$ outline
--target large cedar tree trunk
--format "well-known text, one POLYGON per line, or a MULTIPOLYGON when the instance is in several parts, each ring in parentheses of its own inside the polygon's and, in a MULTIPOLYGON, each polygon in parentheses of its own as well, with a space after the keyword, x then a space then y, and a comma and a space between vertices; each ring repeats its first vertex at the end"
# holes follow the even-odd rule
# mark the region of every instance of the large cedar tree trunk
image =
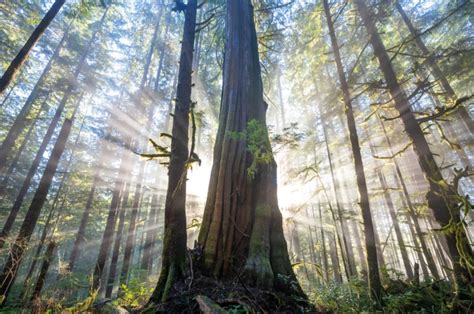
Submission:
POLYGON ((278 207, 277 190, 276 164, 273 158, 266 125, 266 113, 267 105, 264 101, 256 32, 251 1, 247 0, 227 0, 226 40, 223 86, 218 132, 214 149, 214 160, 206 205, 198 242, 203 249, 204 258, 203 267, 207 274, 222 279, 233 277, 243 269, 248 285, 266 289, 289 290, 288 281, 278 280, 284 278, 295 282, 300 294, 301 293, 291 266, 282 227, 282 217, 278 207), (253 154, 249 152, 250 145, 258 149, 253 154), (235 138, 232 134, 245 134, 235 138))

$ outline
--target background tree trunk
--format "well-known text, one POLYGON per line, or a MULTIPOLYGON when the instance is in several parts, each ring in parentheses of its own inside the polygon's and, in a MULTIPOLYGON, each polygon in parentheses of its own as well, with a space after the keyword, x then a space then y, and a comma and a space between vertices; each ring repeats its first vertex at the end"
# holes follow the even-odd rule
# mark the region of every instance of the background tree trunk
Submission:
POLYGON ((1 302, 2 307, 6 301, 12 285, 16 277, 24 252, 29 245, 29 241, 34 230, 42 208, 45 202, 60 159, 65 147, 68 137, 70 133, 73 121, 67 118, 62 127, 59 135, 47 164, 44 172, 30 206, 26 214, 18 235, 9 254, 2 273, 0 277, 0 295, 4 296, 1 302))
MULTIPOLYGON (((433 211, 435 218, 442 227, 446 226, 451 223, 457 224, 461 221, 459 209, 452 202, 446 201, 457 194, 457 191, 445 190, 439 185, 444 179, 422 130, 411 108, 407 97, 399 84, 390 60, 376 27, 375 23, 365 2, 361 0, 354 0, 360 15, 369 35, 371 44, 375 55, 378 60, 388 88, 404 126, 405 130, 407 134, 413 142, 414 148, 417 155, 420 166, 428 182, 430 189, 426 197, 429 206, 433 211)), ((448 252, 453 263, 453 270, 456 281, 456 291, 460 291, 469 286, 472 279, 472 275, 463 261, 462 255, 467 255, 469 259, 474 258, 473 253, 468 241, 466 233, 464 228, 460 228, 456 233, 450 232, 445 235, 449 250, 448 252)))
POLYGON ((62 38, 35 85, 14 121, 0 147, 0 174, 6 165, 8 156, 9 156, 14 145, 25 126, 27 122, 27 117, 34 102, 40 95, 40 89, 52 67, 60 55, 60 53, 68 36, 72 21, 66 30, 62 38))
POLYGON ((41 291, 43 287, 46 280, 46 278, 51 262, 53 258, 54 251, 56 247, 56 242, 54 241, 50 241, 47 247, 45 259, 43 261, 39 275, 35 286, 33 292, 31 300, 33 301, 36 299, 40 297, 41 291))
POLYGON ((330 11, 329 5, 327 0, 323 0, 324 8, 329 30, 334 55, 344 100, 344 111, 346 115, 347 123, 349 130, 349 136, 353 155, 359 195, 359 202, 362 212, 362 216, 364 225, 365 243, 367 253, 367 257, 369 288, 373 300, 378 303, 383 299, 381 298, 382 288, 380 278, 373 222, 371 212, 368 192, 365 174, 356 126, 355 122, 349 89, 341 59, 339 49, 330 11))
MULTIPOLYGON (((439 67, 434 57, 430 52, 424 43, 419 33, 412 23, 410 19, 405 12, 399 1, 395 1, 395 5, 402 18, 414 39, 417 46, 421 51, 427 58, 425 62, 431 68, 431 72, 435 79, 439 81, 442 87, 446 93, 449 99, 455 100, 457 97, 451 85, 444 74, 439 67)), ((459 106, 457 109, 458 114, 462 120, 464 124, 467 131, 472 135, 474 135, 474 122, 471 117, 469 113, 464 106, 459 106)))
POLYGON ((101 287, 104 271, 104 267, 113 242, 115 226, 117 221, 116 216, 119 207, 123 189, 125 186, 125 176, 130 159, 129 157, 133 153, 125 149, 123 151, 118 173, 116 178, 108 215, 99 251, 99 253, 95 267, 94 272, 92 289, 96 290, 101 287))
POLYGON ((59 11, 64 4, 66 0, 56 0, 49 10, 35 29, 25 44, 11 63, 3 75, 0 79, 0 95, 3 93, 10 83, 14 78, 20 68, 27 59, 29 54, 38 41, 42 36, 47 28, 59 11))
MULTIPOLYGON (((104 12, 97 28, 93 34, 80 58, 79 62, 74 73, 74 82, 69 83, 65 92, 44 137, 42 142, 28 173, 18 194, 14 204, 7 219, 0 235, 0 249, 4 244, 4 240, 8 235, 11 229, 28 190, 32 179, 38 167, 44 153, 46 149, 68 101, 74 91, 77 79, 82 70, 90 51, 99 31, 103 25, 108 11, 108 7, 104 12)), ((78 106, 81 100, 82 95, 77 102, 76 107, 78 106)), ((0 155, 0 163, 2 157, 0 155)), ((13 145, 14 141, 10 144, 13 145)))

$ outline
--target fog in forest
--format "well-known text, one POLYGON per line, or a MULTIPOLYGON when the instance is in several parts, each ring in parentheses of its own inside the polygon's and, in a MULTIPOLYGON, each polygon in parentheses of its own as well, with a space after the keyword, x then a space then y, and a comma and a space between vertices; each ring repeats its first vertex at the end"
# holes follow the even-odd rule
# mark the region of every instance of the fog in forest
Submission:
POLYGON ((474 214, 472 210, 474 147, 474 54, 473 1, 463 0, 8 0, 0 2, 0 311, 8 313, 214 313, 389 312, 470 313, 474 305, 474 214))

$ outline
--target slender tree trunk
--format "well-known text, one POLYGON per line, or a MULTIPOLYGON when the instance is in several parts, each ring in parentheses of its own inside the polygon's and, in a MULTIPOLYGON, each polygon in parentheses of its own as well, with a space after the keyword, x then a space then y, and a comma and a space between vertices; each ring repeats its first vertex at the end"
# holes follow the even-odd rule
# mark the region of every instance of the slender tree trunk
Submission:
POLYGON ((90 213, 92 206, 93 200, 98 183, 100 179, 99 171, 97 171, 94 177, 88 196, 85 207, 76 237, 73 246, 70 256, 68 266, 68 270, 72 272, 74 269, 76 261, 85 238, 86 227, 88 222, 90 213))
POLYGON ((114 286, 117 272, 118 261, 124 228, 125 218, 128 202, 130 187, 130 183, 125 183, 124 192, 123 191, 122 201, 119 210, 119 222, 118 227, 116 233, 111 260, 107 284, 105 295, 106 298, 111 298, 112 296, 114 286))
MULTIPOLYGON (((406 201, 408 208, 408 214, 413 222, 417 236, 418 236, 423 254, 427 261, 428 268, 429 268, 432 275, 435 279, 440 279, 439 274, 432 254, 427 246, 426 241, 424 237, 417 217, 415 208, 413 204, 404 179, 396 157, 395 156, 394 160, 395 169, 399 186, 401 186, 404 197, 404 201, 406 201)), ((387 133, 385 126, 378 115, 378 121, 381 126, 384 133, 385 140, 387 143, 389 148, 389 152, 392 156, 394 153, 392 146, 391 141, 387 133)))
POLYGON ((299 263, 302 261, 302 253, 299 234, 298 231, 298 227, 296 221, 293 219, 288 227, 291 239, 292 244, 291 247, 294 254, 295 255, 294 262, 299 263))
POLYGON ((14 123, 10 128, 0 148, 0 173, 2 173, 6 165, 8 156, 9 156, 19 136, 24 129, 27 122, 27 117, 34 102, 40 95, 40 89, 44 82, 53 65, 58 58, 66 40, 68 38, 69 30, 73 22, 71 22, 60 41, 35 85, 22 108, 16 117, 14 123))
POLYGON ((332 216, 334 221, 337 239, 341 250, 341 255, 342 257, 347 278, 348 279, 356 274, 354 261, 353 260, 349 253, 349 246, 347 237, 347 233, 343 230, 347 230, 344 221, 343 212, 341 208, 341 197, 339 191, 339 185, 334 172, 333 164, 332 155, 329 148, 329 143, 327 131, 327 126, 323 120, 323 117, 321 116, 323 132, 325 143, 326 152, 328 157, 329 167, 331 175, 333 186, 333 190, 336 201, 337 216, 339 223, 339 227, 338 225, 332 207, 330 208, 332 216))
POLYGON ((62 127, 40 182, 20 229, 18 236, 9 254, 2 273, 0 277, 0 295, 5 296, 0 302, 2 307, 6 301, 12 285, 16 277, 24 252, 28 246, 32 234, 34 230, 42 208, 45 202, 60 159, 65 147, 68 137, 70 133, 73 121, 70 119, 66 119, 62 127))
MULTIPOLYGON (((415 230, 414 224, 409 214, 406 217, 412 239, 413 240, 414 250, 418 259, 418 264, 421 266, 424 277, 427 278, 430 274, 426 260, 426 258, 423 254, 422 248, 421 247, 419 241, 418 235, 415 230)), ((402 202, 402 207, 407 209, 409 210, 408 206, 404 197, 403 193, 401 191, 400 196, 400 198, 402 202)))
MULTIPOLYGON (((13 205, 10 211, 0 235, 0 248, 2 248, 6 240, 9 235, 15 221, 18 213, 21 207, 29 189, 31 185, 31 182, 39 166, 48 145, 52 137, 57 124, 59 123, 60 117, 65 105, 66 101, 64 101, 64 105, 61 106, 57 111, 50 124, 46 134, 41 144, 39 149, 36 154, 32 164, 25 178, 17 196, 13 205)), ((82 99, 82 95, 78 100, 75 106, 76 109, 82 99)))
POLYGON ((17 73, 27 59, 29 54, 38 41, 42 36, 47 28, 59 11, 64 4, 66 0, 56 0, 49 10, 35 29, 31 35, 28 40, 11 63, 3 75, 0 79, 0 95, 3 93, 10 83, 15 77, 17 73))
MULTIPOLYGON (((38 151, 20 190, 14 203, 0 235, 0 248, 3 247, 5 239, 9 234, 21 206, 29 188, 33 177, 37 170, 51 138, 65 108, 66 104, 73 93, 75 84, 69 83, 62 99, 48 128, 38 151)), ((98 27, 94 33, 80 59, 74 74, 74 81, 76 81, 81 72, 95 39, 105 20, 108 11, 108 7, 104 12, 98 27)), ((82 99, 82 95, 77 102, 75 107, 79 106, 80 100, 82 99)))
MULTIPOLYGON (((139 172, 137 178, 137 184, 135 189, 134 198, 126 242, 124 253, 124 258, 121 273, 121 283, 126 283, 131 263, 133 263, 132 259, 136 232, 136 225, 140 206, 140 202, 142 195, 143 181, 146 165, 143 160, 140 165, 139 172)), ((147 54, 139 90, 139 98, 137 104, 137 108, 140 110, 142 106, 142 95, 148 75, 154 50, 157 40, 157 36, 160 23, 161 11, 160 11, 158 20, 147 54)), ((146 118, 146 124, 145 131, 149 132, 151 125, 153 111, 151 107, 146 118)), ((139 141, 138 150, 144 150, 147 146, 147 139, 139 141)), ((164 59, 162 55, 160 59, 164 59)), ((161 74, 161 69, 159 71, 161 74)))
POLYGON ((335 230, 333 234, 329 233, 329 241, 330 255, 334 279, 337 282, 342 284, 343 280, 340 269, 340 265, 337 249, 336 232, 335 230))
POLYGON ((151 255, 153 247, 153 236, 156 232, 156 226, 153 224, 156 219, 158 207, 157 209, 157 196, 153 194, 151 202, 150 211, 147 221, 146 226, 144 232, 146 233, 142 259, 141 264, 141 268, 147 271, 147 275, 150 268, 151 259, 151 255))
MULTIPOLYGON (((125 183, 125 176, 127 171, 127 167, 130 161, 129 157, 132 153, 125 148, 122 153, 121 161, 118 172, 117 177, 116 177, 107 219, 101 243, 97 260, 94 271, 92 289, 97 290, 101 288, 104 271, 104 269, 110 249, 112 245, 114 236, 114 232, 117 219, 116 218, 125 183)), ((126 147, 130 147, 127 144, 126 147)))
POLYGON ((35 127, 38 121, 40 114, 47 111, 48 107, 47 103, 48 99, 46 97, 28 129, 25 135, 21 145, 15 155, 0 185, 0 197, 5 197, 6 190, 13 173, 23 152, 29 141, 35 127))
MULTIPOLYGON (((311 223, 308 223, 309 241, 309 245, 310 259, 312 264, 316 264, 316 257, 314 249, 315 245, 314 239, 313 236, 313 230, 311 223)), ((308 221, 312 220, 310 218, 309 212, 307 207, 306 210, 306 214, 308 221)))
POLYGON ((355 241, 358 253, 360 264, 361 269, 365 277, 366 275, 367 277, 368 271, 366 261, 366 259, 363 248, 362 242, 360 236, 358 222, 356 221, 352 221, 352 229, 354 236, 355 241))
MULTIPOLYGON (((186 211, 185 213, 187 164, 189 160, 188 138, 189 120, 189 114, 193 106, 191 98, 192 88, 192 71, 197 9, 197 0, 189 0, 186 6, 184 27, 181 48, 180 63, 175 112, 173 121, 170 162, 168 176, 168 184, 165 208, 165 234, 163 243, 162 262, 161 271, 157 285, 150 299, 151 303, 158 303, 167 299, 175 283, 183 280, 186 269, 186 211)), ((194 148, 194 139, 191 153, 194 148)))
POLYGON ((161 217, 163 216, 162 211, 163 204, 165 203, 165 199, 164 195, 160 195, 158 199, 157 206, 159 206, 157 215, 154 224, 157 228, 153 235, 153 239, 152 256, 150 264, 151 268, 149 272, 151 274, 159 273, 161 269, 160 270, 161 264, 161 250, 162 244, 160 239, 159 241, 158 235, 162 233, 162 229, 157 229, 161 221, 161 217))
POLYGON ((409 102, 407 97, 401 88, 384 45, 378 33, 375 23, 365 2, 361 0, 354 0, 360 15, 369 35, 371 44, 375 55, 379 61, 381 71, 382 71, 389 90, 403 123, 407 134, 413 142, 415 151, 417 155, 421 168, 428 181, 430 189, 426 197, 428 202, 428 206, 433 210, 433 214, 440 225, 444 227, 450 224, 458 224, 456 232, 450 232, 445 235, 448 245, 450 258, 453 263, 453 269, 456 280, 456 290, 459 294, 464 287, 469 287, 472 280, 472 276, 464 259, 465 258, 472 260, 474 257, 472 250, 469 244, 465 230, 461 223, 460 210, 456 204, 449 200, 458 195, 452 188, 445 189, 438 183, 444 181, 443 177, 432 152, 421 128, 414 114, 411 110, 409 102))
POLYGON ((277 82, 278 94, 280 114, 282 123, 282 126, 281 128, 283 131, 286 125, 286 120, 285 107, 283 98, 283 94, 281 80, 281 75, 282 73, 281 66, 279 66, 277 72, 277 82))
POLYGON ((158 54, 160 58, 157 70, 154 86, 154 89, 157 93, 159 90, 159 86, 164 62, 166 54, 165 51, 166 44, 168 41, 169 33, 169 29, 171 22, 170 20, 172 15, 168 14, 166 20, 166 25, 164 34, 164 38, 161 42, 159 47, 160 47, 158 54))
POLYGON ((33 292, 31 300, 32 301, 40 297, 41 291, 43 287, 46 280, 46 278, 51 262, 53 258, 54 251, 56 247, 56 242, 54 241, 50 241, 47 247, 46 252, 45 258, 43 261, 39 275, 35 286, 33 292))
MULTIPOLYGON (((447 277, 453 280, 452 272, 446 273, 446 269, 450 267, 449 262, 445 257, 448 251, 445 239, 438 235, 434 234, 431 241, 432 246, 433 250, 437 253, 437 258, 438 264, 440 268, 445 274, 447 273, 447 277)), ((431 230, 435 229, 432 219, 425 219, 425 225, 431 230)), ((433 267, 436 268, 436 263, 433 258, 433 267)))
POLYGON ((2 102, 0 104, 0 108, 2 108, 6 103, 15 89, 15 88, 18 84, 18 81, 17 81, 15 82, 14 82, 8 93, 4 96, 2 102))
POLYGON ((347 123, 349 130, 349 134, 353 156, 359 194, 359 202, 362 212, 364 226, 365 240, 365 244, 367 253, 368 277, 370 294, 374 301, 378 303, 382 302, 382 289, 379 272, 379 267, 375 242, 374 228, 372 219, 366 180, 357 131, 354 117, 349 88, 344 71, 331 15, 329 5, 327 0, 323 0, 324 8, 329 30, 330 37, 342 91, 345 106, 344 111, 346 115, 347 123))
POLYGON ((327 257, 326 245, 324 229, 324 222, 322 216, 321 204, 319 204, 319 218, 321 226, 321 239, 322 245, 321 243, 322 248, 323 268, 326 282, 330 282, 329 281, 328 260, 327 257))
POLYGON ((90 213, 92 209, 93 205, 94 197, 98 186, 101 181, 101 172, 103 168, 104 164, 103 160, 108 153, 107 147, 107 143, 110 139, 110 135, 112 130, 113 121, 109 126, 106 132, 106 136, 101 140, 99 145, 100 151, 97 161, 97 169, 93 178, 90 190, 89 191, 84 211, 83 212, 80 223, 70 255, 68 265, 68 271, 73 272, 77 258, 80 254, 81 249, 84 242, 86 238, 86 229, 89 219, 90 213))
MULTIPOLYGON (((444 74, 441 70, 436 62, 432 53, 428 49, 424 43, 418 31, 414 26, 404 10, 401 5, 399 1, 395 1, 395 5, 403 20, 410 32, 414 39, 417 46, 423 55, 427 57, 425 62, 430 68, 432 74, 437 81, 439 81, 442 87, 448 96, 451 100, 455 100, 457 97, 454 90, 451 86, 449 82, 444 74)), ((468 132, 472 135, 474 135, 474 122, 471 117, 469 113, 464 106, 460 106, 456 109, 458 114, 462 120, 468 132)))
MULTIPOLYGON (((381 187, 385 202, 388 209, 389 213, 397 239, 404 266, 408 279, 413 279, 413 272, 408 254, 402 234, 396 211, 394 205, 386 180, 381 168, 383 166, 377 162, 376 165, 377 169, 375 171, 381 187)), ((373 143, 371 139, 370 135, 366 130, 366 137, 368 138, 370 149, 372 155, 377 155, 377 152, 373 143)))
POLYGON ((157 40, 158 36, 158 32, 160 28, 161 22, 162 9, 161 8, 156 19, 157 22, 155 26, 154 33, 153 33, 149 49, 147 54, 146 59, 144 70, 144 71, 140 85, 141 89, 145 86, 148 76, 148 74, 150 67, 157 40))
MULTIPOLYGON (((71 164, 73 160, 84 125, 84 118, 81 125, 81 126, 74 142, 73 147, 71 151, 70 156, 64 169, 64 173, 62 177, 51 207, 43 228, 39 243, 37 247, 27 274, 24 281, 24 289, 22 292, 20 299, 23 300, 28 291, 30 280, 34 272, 37 263, 40 258, 40 255, 43 249, 48 233, 51 228, 51 223, 54 216, 57 211, 58 201, 59 203, 59 197, 69 177, 69 173, 71 164)), ((59 219, 61 215, 62 207, 61 207, 57 216, 57 219, 59 219)))
POLYGON ((379 181, 383 190, 384 190, 384 195, 385 201, 388 207, 389 213, 392 220, 393 225, 395 233, 396 234, 399 246, 399 249, 401 253, 404 266, 408 279, 413 279, 413 272, 403 236, 398 220, 397 214, 395 210, 392 198, 388 190, 388 186, 384 177, 381 171, 378 171, 377 176, 378 174, 379 181))

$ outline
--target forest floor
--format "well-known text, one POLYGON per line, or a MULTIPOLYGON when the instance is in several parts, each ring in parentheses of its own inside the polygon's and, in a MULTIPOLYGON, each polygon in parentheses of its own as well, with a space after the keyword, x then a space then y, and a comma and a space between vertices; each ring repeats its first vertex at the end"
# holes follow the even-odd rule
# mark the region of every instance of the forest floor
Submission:
POLYGON ((112 301, 105 307, 95 309, 97 313, 110 313, 109 309, 114 309, 113 313, 215 313, 356 313, 468 313, 472 313, 474 306, 473 299, 459 300, 452 292, 452 286, 447 280, 428 280, 420 282, 416 282, 390 278, 384 278, 384 288, 383 305, 376 310, 368 295, 368 290, 364 281, 360 279, 355 279, 343 284, 334 282, 328 284, 314 285, 312 290, 308 294, 308 299, 285 293, 261 290, 247 287, 239 280, 225 283, 199 275, 193 279, 192 285, 188 282, 180 287, 170 298, 169 302, 146 308, 142 307, 131 307, 124 303, 117 300, 112 301))
POLYGON ((353 278, 348 282, 340 283, 335 281, 325 282, 312 277, 306 278, 302 272, 296 272, 308 298, 306 299, 288 292, 267 291, 248 287, 239 276, 231 281, 223 282, 204 276, 195 269, 194 274, 176 286, 167 303, 145 307, 156 283, 156 276, 147 277, 141 276, 142 280, 131 280, 127 286, 122 285, 115 299, 102 299, 96 295, 92 295, 80 302, 69 303, 64 300, 49 298, 38 300, 33 309, 22 309, 21 304, 3 309, 1 313, 33 312, 38 313, 114 313, 118 314, 133 313, 288 313, 449 313, 474 313, 474 298, 459 299, 452 291, 452 284, 448 281, 428 278, 424 280, 408 280, 395 271, 382 270, 382 280, 384 293, 381 306, 376 310, 374 304, 369 297, 368 289, 365 278, 353 278))

